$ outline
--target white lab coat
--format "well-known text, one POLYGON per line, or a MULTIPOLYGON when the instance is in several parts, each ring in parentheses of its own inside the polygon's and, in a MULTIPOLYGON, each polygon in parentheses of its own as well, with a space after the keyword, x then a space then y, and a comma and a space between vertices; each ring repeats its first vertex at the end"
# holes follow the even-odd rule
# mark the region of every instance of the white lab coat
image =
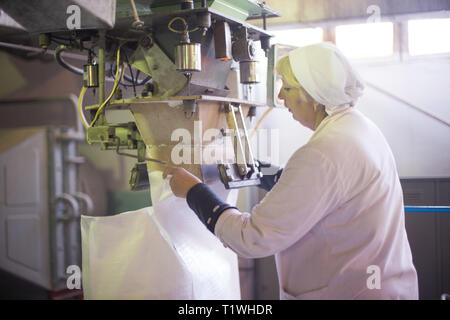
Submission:
POLYGON ((296 151, 287 163, 279 181, 260 203, 254 207, 251 214, 229 209, 222 214, 215 227, 215 233, 223 243, 241 256, 249 258, 263 257, 275 254, 281 299, 418 299, 417 275, 412 260, 412 256, 405 229, 402 191, 392 153, 383 135, 375 125, 357 110, 351 108, 323 120, 308 143, 296 151), (379 268, 380 275, 378 279, 372 268, 379 268), (381 287, 377 289, 377 279, 381 287))

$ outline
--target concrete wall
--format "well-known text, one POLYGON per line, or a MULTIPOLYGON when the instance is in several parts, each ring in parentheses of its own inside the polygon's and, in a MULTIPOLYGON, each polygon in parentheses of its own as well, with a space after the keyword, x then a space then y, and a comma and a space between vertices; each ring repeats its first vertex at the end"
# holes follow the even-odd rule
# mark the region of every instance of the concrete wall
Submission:
POLYGON ((419 178, 428 177, 450 177, 450 95, 448 91, 448 76, 450 72, 450 59, 432 59, 376 66, 359 66, 358 69, 363 77, 367 82, 392 94, 402 100, 397 100, 367 85, 366 93, 358 104, 359 109, 377 124, 386 137, 392 149, 397 162, 399 174, 402 178, 411 177, 419 178), (408 105, 414 105, 444 121, 438 120, 408 105))

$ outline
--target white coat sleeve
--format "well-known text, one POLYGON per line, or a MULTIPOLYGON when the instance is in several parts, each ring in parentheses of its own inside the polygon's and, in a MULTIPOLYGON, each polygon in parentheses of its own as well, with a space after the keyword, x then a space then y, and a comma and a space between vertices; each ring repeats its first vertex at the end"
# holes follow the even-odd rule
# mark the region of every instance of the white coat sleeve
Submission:
POLYGON ((300 239, 316 225, 319 221, 336 207, 340 201, 341 183, 335 165, 320 152, 311 148, 303 147, 294 154, 287 164, 278 182, 259 204, 254 207, 251 213, 242 213, 234 209, 229 209, 222 213, 215 227, 215 234, 225 245, 229 247, 239 255, 248 258, 258 258, 272 255, 287 248, 300 239))

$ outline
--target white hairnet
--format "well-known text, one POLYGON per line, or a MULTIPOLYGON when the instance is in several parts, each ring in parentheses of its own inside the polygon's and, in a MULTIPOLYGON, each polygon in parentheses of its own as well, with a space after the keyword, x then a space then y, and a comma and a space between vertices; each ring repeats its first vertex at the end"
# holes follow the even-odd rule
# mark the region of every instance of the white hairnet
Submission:
POLYGON ((336 46, 331 43, 320 43, 299 48, 294 50, 289 53, 289 59, 292 70, 297 80, 315 101, 325 106, 326 112, 330 115, 344 110, 355 105, 358 98, 362 95, 364 88, 363 82, 359 76, 336 46))

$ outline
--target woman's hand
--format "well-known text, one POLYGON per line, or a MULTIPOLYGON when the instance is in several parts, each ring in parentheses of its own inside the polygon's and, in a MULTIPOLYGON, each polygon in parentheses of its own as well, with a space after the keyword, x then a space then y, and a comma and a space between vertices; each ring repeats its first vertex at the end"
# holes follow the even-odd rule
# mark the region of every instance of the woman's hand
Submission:
POLYGON ((170 186, 173 193, 176 197, 186 198, 188 192, 191 188, 197 184, 202 182, 201 180, 184 169, 179 167, 173 167, 167 166, 163 173, 163 178, 166 179, 170 174, 172 177, 170 180, 170 186))

